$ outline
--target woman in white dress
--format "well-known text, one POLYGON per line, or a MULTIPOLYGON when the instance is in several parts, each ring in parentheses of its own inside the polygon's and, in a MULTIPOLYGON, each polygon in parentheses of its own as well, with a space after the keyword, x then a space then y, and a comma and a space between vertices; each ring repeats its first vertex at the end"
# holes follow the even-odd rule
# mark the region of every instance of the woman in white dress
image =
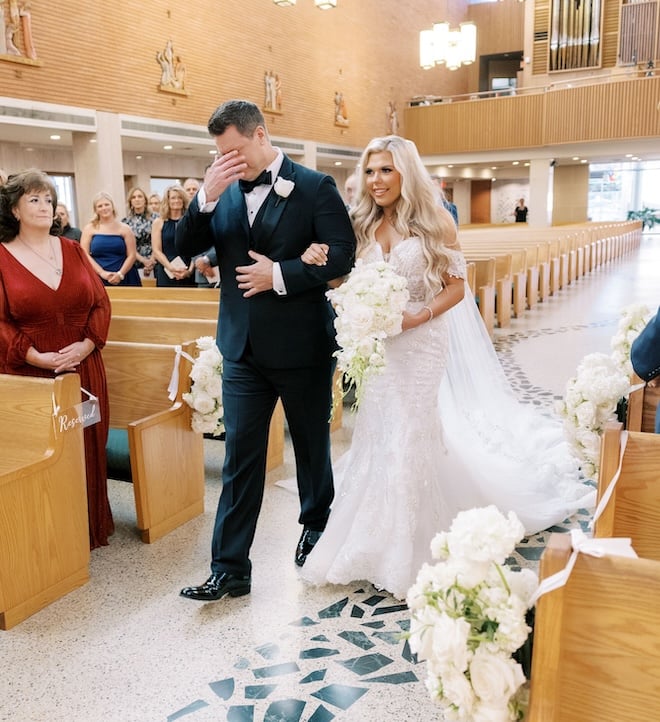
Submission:
MULTIPOLYGON (((546 528, 594 501, 594 492, 580 482, 576 464, 562 438, 561 425, 518 403, 506 379, 469 293, 465 294, 465 262, 456 241, 456 227, 450 214, 437 203, 436 190, 412 142, 397 136, 373 139, 364 152, 359 167, 359 184, 352 216, 358 244, 357 255, 366 262, 385 260, 407 280, 410 297, 402 322, 402 333, 385 340, 385 373, 369 378, 356 416, 351 446, 335 467, 336 496, 326 529, 305 562, 301 576, 314 583, 347 583, 365 579, 403 600, 424 561, 431 561, 429 544, 436 533, 447 529, 458 511, 494 503, 502 512, 516 511, 529 534, 546 528)), ((311 246, 302 257, 307 263, 324 263, 325 247, 311 246)))

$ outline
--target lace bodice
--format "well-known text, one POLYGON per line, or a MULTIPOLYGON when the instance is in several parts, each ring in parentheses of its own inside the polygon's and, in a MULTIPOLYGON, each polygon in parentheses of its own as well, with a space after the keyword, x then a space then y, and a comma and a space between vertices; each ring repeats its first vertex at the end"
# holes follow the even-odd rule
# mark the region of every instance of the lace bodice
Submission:
MULTIPOLYGON (((392 249, 387 259, 384 255, 380 244, 374 243, 366 252, 363 257, 367 263, 386 259, 396 272, 407 279, 411 304, 424 303, 428 297, 428 292, 424 283, 424 272, 427 264, 423 254, 421 239, 415 237, 410 237, 399 242, 392 249)), ((447 270, 448 275, 466 279, 466 263, 462 252, 446 249, 450 259, 450 264, 447 270)))

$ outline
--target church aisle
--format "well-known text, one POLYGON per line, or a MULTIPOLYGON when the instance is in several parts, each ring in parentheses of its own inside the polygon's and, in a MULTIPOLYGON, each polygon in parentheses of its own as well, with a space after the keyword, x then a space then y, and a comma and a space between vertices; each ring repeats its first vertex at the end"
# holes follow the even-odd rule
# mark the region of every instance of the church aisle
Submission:
MULTIPOLYGON (((291 450, 287 445, 285 466, 270 474, 253 550, 253 585, 251 595, 204 605, 178 597, 179 588, 207 577, 211 533, 219 491, 223 442, 206 440, 207 484, 206 513, 150 546, 142 543, 136 530, 132 486, 111 480, 110 493, 117 530, 109 546, 93 551, 90 582, 9 631, 0 633, 3 667, 0 689, 1 722, 163 722, 167 720, 251 722, 398 722, 403 719, 422 722, 438 718, 438 710, 429 699, 424 685, 425 665, 416 664, 402 635, 407 629, 408 613, 398 601, 367 584, 310 588, 301 581, 292 557, 299 534, 297 498, 274 484, 293 473, 291 450)), ((607 352, 622 308, 631 303, 646 303, 654 311, 660 302, 660 236, 648 235, 639 251, 594 272, 496 333, 495 344, 511 381, 521 398, 548 410, 583 356, 596 351, 607 352)), ((535 567, 546 537, 540 533, 518 548, 517 563, 535 567)), ((350 440, 351 414, 345 413, 345 427, 333 435, 333 453, 339 456, 350 440)), ((586 513, 570 520, 564 528, 588 523, 586 513)))

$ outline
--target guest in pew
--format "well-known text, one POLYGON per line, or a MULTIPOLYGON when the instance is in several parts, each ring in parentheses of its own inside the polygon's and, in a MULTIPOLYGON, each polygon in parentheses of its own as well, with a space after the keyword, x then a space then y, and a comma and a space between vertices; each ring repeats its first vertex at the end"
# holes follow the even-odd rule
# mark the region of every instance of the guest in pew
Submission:
POLYGON ((80 375, 82 387, 99 399, 101 421, 84 429, 90 541, 91 549, 107 544, 114 527, 107 491, 106 448, 109 420, 105 373, 101 351, 106 342, 110 319, 110 303, 104 286, 92 267, 87 255, 78 243, 59 236, 60 223, 54 211, 58 202, 55 187, 44 173, 34 169, 15 174, 0 191, 0 373, 46 377, 74 371, 80 375))
MULTIPOLYGON (((651 386, 657 386, 660 382, 660 307, 655 315, 633 342, 631 349, 631 363, 636 374, 651 386)), ((655 432, 660 434, 660 405, 657 406, 655 424, 655 432)))
MULTIPOLYGON (((214 248, 209 248, 202 254, 197 255, 192 259, 195 267, 195 283, 198 288, 205 288, 216 287, 219 283, 219 274, 216 254, 214 248)), ((189 178, 183 182, 183 187, 189 198, 189 204, 200 188, 200 183, 197 179, 189 178)))
POLYGON ((151 212, 157 216, 160 214, 161 199, 158 193, 152 193, 149 197, 148 201, 151 212))
POLYGON ((122 219, 122 223, 126 223, 133 232, 136 242, 136 266, 144 277, 149 277, 154 269, 156 262, 152 254, 151 235, 152 223, 159 216, 149 208, 147 195, 140 187, 135 187, 129 190, 127 198, 127 215, 122 219))
MULTIPOLYGON (((458 511, 494 504, 503 512, 515 511, 529 533, 546 529, 594 500, 595 493, 579 481, 577 462, 571 457, 559 419, 549 420, 533 409, 518 403, 499 363, 470 293, 464 294, 466 264, 456 240, 457 230, 450 213, 438 204, 435 189, 413 143, 396 135, 372 139, 360 160, 361 175, 351 216, 358 241, 357 256, 367 262, 386 262, 407 281, 410 298, 402 318, 402 333, 385 339, 385 372, 368 377, 356 416, 351 446, 334 467, 337 493, 325 531, 307 559, 301 575, 310 582, 345 584, 365 579, 403 599, 424 562, 431 562, 430 542, 437 533, 448 528, 458 511)), ((330 260, 326 248, 315 244, 301 256, 304 262, 322 265, 330 260)))
POLYGON ((128 225, 118 220, 114 201, 108 193, 100 192, 93 199, 94 217, 83 229, 80 242, 82 247, 88 254, 92 266, 105 285, 141 286, 140 276, 135 266, 136 254, 136 243, 134 233, 128 225))
POLYGON ((156 267, 156 280, 159 287, 195 286, 194 271, 194 264, 189 257, 182 258, 177 252, 175 245, 175 238, 176 228, 188 205, 188 196, 182 187, 176 184, 170 186, 165 190, 161 206, 160 216, 152 223, 152 247, 154 256, 158 263, 156 267))
POLYGON ((295 453, 301 510, 298 522, 304 526, 293 559, 300 566, 324 529, 333 495, 328 418, 332 407, 333 351, 335 347, 332 309, 325 296, 326 281, 349 272, 354 257, 355 239, 344 203, 331 177, 293 162, 271 143, 261 110, 249 101, 231 100, 216 108, 207 125, 219 152, 176 232, 179 253, 194 255, 214 245, 220 266, 221 296, 218 326, 218 346, 224 357, 222 386, 226 440, 223 484, 213 532, 211 574, 203 584, 182 589, 185 598, 207 601, 250 593, 251 586, 250 552, 263 496, 269 425, 278 397, 282 399, 295 453), (327 265, 319 267, 304 264, 300 258, 311 238, 330 247, 327 265))
POLYGON ((81 237, 81 230, 76 227, 72 227, 70 223, 70 216, 68 208, 64 204, 58 203, 56 210, 56 214, 60 221, 61 227, 61 236, 79 242, 81 237))

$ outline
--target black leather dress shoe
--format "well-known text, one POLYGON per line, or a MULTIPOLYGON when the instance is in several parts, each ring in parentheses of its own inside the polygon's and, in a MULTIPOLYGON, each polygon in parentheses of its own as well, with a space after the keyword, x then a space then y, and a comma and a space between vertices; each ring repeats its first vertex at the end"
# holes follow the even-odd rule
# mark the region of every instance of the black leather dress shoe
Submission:
POLYGON ((296 549, 295 562, 299 567, 304 565, 308 555, 312 550, 318 541, 322 534, 322 531, 317 531, 305 528, 301 536, 296 549))
POLYGON ((236 597, 249 594, 251 589, 251 580, 249 576, 244 577, 232 575, 226 572, 214 573, 200 586, 195 586, 183 588, 180 593, 181 596, 191 599, 203 601, 213 601, 221 599, 225 595, 236 597))

